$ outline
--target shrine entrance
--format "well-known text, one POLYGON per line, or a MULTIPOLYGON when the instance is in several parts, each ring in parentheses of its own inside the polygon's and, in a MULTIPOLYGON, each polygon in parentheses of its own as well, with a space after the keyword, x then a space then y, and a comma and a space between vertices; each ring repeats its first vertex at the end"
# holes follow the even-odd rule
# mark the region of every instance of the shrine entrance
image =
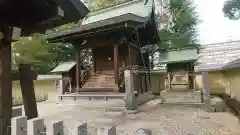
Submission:
POLYGON ((175 63, 167 64, 167 71, 168 75, 167 77, 168 81, 167 82, 167 89, 171 91, 184 91, 193 90, 194 88, 194 77, 195 77, 193 73, 194 71, 194 63, 192 62, 182 62, 180 63, 175 63))

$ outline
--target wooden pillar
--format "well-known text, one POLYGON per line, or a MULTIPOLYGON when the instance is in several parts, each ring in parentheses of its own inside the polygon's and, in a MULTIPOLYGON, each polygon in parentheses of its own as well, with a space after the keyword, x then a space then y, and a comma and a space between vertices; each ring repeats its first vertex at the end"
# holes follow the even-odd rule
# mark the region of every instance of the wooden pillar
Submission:
POLYGON ((96 60, 93 49, 92 52, 92 70, 95 75, 96 72, 96 60))
POLYGON ((0 44, 1 45, 0 56, 0 135, 11 135, 10 128, 11 124, 12 110, 12 81, 11 56, 11 45, 12 29, 7 27, 3 29, 4 38, 0 44))
POLYGON ((128 45, 128 66, 132 66, 132 56, 131 58, 132 54, 132 50, 131 45, 128 45))
POLYGON ((208 77, 208 72, 204 71, 203 73, 202 71, 202 77, 203 87, 203 91, 204 101, 206 109, 206 111, 211 112, 212 110, 211 106, 211 102, 210 99, 211 101, 210 92, 209 84, 208 77))
POLYGON ((75 53, 76 61, 76 90, 79 90, 80 86, 80 50, 77 46, 76 49, 76 55, 75 53))
POLYGON ((25 111, 25 115, 26 115, 28 119, 30 119, 38 117, 38 115, 36 101, 35 93, 34 88, 32 77, 29 77, 29 74, 31 74, 31 66, 28 64, 20 64, 19 68, 20 78, 20 82, 22 94, 24 106, 25 111))
POLYGON ((118 84, 119 80, 119 56, 118 51, 119 53, 118 44, 114 44, 114 68, 115 80, 115 84, 118 84))

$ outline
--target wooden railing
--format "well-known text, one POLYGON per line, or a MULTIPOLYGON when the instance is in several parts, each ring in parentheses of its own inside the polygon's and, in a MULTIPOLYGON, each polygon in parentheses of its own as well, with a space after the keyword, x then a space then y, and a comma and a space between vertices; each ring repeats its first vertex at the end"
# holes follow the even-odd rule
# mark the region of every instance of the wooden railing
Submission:
POLYGON ((91 74, 92 67, 91 66, 87 66, 86 69, 81 71, 81 76, 80 74, 81 81, 81 85, 82 85, 87 82, 87 81, 89 78, 91 74))

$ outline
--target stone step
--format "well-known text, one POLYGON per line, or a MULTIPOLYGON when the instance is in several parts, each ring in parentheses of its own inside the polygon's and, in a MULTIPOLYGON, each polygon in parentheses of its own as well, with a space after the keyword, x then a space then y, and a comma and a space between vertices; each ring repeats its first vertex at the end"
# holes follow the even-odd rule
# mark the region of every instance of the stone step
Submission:
POLYGON ((102 83, 105 84, 115 84, 115 80, 108 80, 110 81, 106 80, 102 83))
POLYGON ((91 83, 87 82, 81 87, 94 87, 95 85, 95 83, 91 83))
POLYGON ((93 80, 97 79, 102 75, 97 75, 99 76, 90 76, 89 80, 90 79, 94 79, 93 80))
POLYGON ((105 84, 100 87, 102 88, 117 88, 117 85, 115 84, 105 84))
POLYGON ((96 82, 97 81, 91 82, 93 81, 88 81, 84 83, 87 84, 95 84, 96 82))
POLYGON ((115 87, 107 88, 93 88, 83 87, 78 90, 81 92, 112 92, 116 91, 116 88, 115 87))
POLYGON ((110 76, 108 75, 104 78, 107 79, 115 79, 115 76, 110 76))

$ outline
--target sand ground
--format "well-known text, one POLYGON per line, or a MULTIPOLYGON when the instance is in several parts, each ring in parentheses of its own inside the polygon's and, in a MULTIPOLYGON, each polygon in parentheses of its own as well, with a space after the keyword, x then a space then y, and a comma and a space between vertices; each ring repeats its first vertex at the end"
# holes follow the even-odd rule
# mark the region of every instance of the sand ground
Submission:
POLYGON ((224 112, 214 113, 209 113, 204 111, 200 106, 190 105, 178 105, 160 104, 159 99, 155 99, 143 105, 138 109, 138 113, 134 114, 127 114, 123 113, 123 102, 120 100, 111 100, 107 101, 99 100, 94 100, 90 101, 84 100, 70 101, 66 101, 59 103, 53 100, 38 103, 38 109, 40 117, 45 118, 46 122, 54 120, 63 120, 65 128, 65 135, 73 135, 72 130, 76 125, 78 123, 83 122, 87 122, 88 126, 88 131, 89 135, 96 135, 96 129, 100 127, 116 125, 117 129, 117 134, 122 135, 129 135, 133 134, 139 128, 146 128, 151 129, 154 135, 240 135, 240 124, 238 119, 228 111, 224 112))

